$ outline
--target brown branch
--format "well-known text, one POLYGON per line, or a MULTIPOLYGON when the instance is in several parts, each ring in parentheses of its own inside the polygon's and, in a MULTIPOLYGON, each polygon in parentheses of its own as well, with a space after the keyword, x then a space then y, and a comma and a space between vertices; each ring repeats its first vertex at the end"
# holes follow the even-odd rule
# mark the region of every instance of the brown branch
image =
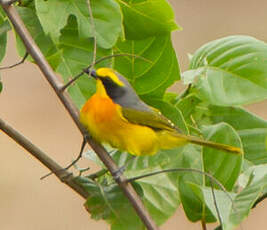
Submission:
POLYGON ((88 196, 88 194, 83 188, 83 187, 76 183, 72 174, 65 170, 61 170, 64 169, 50 158, 41 150, 21 134, 1 119, 0 120, 0 129, 25 149, 33 156, 36 158, 44 165, 52 171, 56 173, 54 174, 64 183, 65 183, 80 195, 85 198, 89 197, 88 196))
MULTIPOLYGON (((12 23, 15 30, 23 42, 28 52, 32 57, 50 84, 68 112, 78 128, 83 135, 87 133, 84 128, 79 121, 79 114, 75 106, 70 99, 66 92, 61 92, 62 83, 57 79, 57 77, 29 33, 19 15, 14 7, 7 4, 6 5, 4 0, 0 0, 0 4, 1 4, 9 19, 12 23)), ((133 188, 131 184, 126 182, 126 178, 122 175, 115 179, 116 181, 121 188, 125 195, 127 197, 146 227, 150 230, 154 230, 158 228, 154 222, 145 208, 141 200, 133 188)), ((104 148, 89 137, 87 137, 87 142, 92 148, 107 168, 111 173, 118 171, 118 167, 110 156, 104 148)))

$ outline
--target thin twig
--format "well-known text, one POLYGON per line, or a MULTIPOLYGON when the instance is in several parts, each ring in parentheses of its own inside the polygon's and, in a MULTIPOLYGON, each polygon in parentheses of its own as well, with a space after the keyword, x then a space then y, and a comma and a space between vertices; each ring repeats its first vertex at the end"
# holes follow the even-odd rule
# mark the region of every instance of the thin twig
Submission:
POLYGON ((89 178, 93 180, 94 180, 99 177, 102 176, 108 172, 108 170, 106 169, 102 169, 98 171, 87 176, 89 178))
POLYGON ((205 220, 202 219, 201 222, 202 230, 207 230, 207 228, 205 220))
POLYGON ((256 200, 252 207, 253 208, 254 208, 262 201, 267 198, 267 193, 264 194, 256 200))
POLYGON ((74 176, 73 178, 72 174, 65 170, 59 165, 50 158, 49 159, 48 155, 41 150, 21 134, 1 119, 0 120, 0 129, 25 149, 29 152, 36 158, 44 165, 48 168, 55 173, 55 174, 61 181, 65 183, 80 195, 85 198, 87 198, 88 194, 79 184, 75 183, 74 176))
POLYGON ((186 97, 189 93, 191 89, 192 85, 193 84, 189 84, 183 92, 178 96, 176 100, 177 102, 186 97))
POLYGON ((24 63, 24 62, 28 56, 29 54, 26 52, 22 59, 18 62, 12 65, 3 67, 0 67, 0 70, 9 69, 10 69, 24 63))
MULTIPOLYGON (((9 19, 12 23, 15 30, 23 42, 28 52, 34 60, 42 72, 44 76, 48 81, 61 101, 83 136, 88 132, 84 128, 79 121, 79 113, 77 109, 66 93, 62 93, 60 89, 62 88, 62 83, 60 82, 38 47, 29 33, 20 17, 16 11, 15 7, 3 4, 3 0, 0 0, 0 4, 1 4, 9 19)), ((148 230, 155 230, 159 228, 156 225, 145 208, 140 198, 130 183, 126 183, 126 178, 122 175, 115 180, 121 188, 125 195, 128 199, 138 215, 148 230)), ((104 148, 89 137, 86 138, 88 144, 90 145, 107 168, 111 174, 117 171, 118 167, 115 163, 111 157, 104 148)))
POLYGON ((151 62, 151 61, 141 56, 136 55, 132 54, 124 53, 120 53, 118 54, 114 54, 105 56, 101 58, 100 58, 91 64, 86 68, 81 71, 83 72, 81 72, 72 79, 61 88, 62 93, 66 88, 67 88, 74 82, 80 78, 83 74, 89 74, 91 68, 97 64, 103 61, 114 57, 118 57, 131 56, 137 58, 139 58, 147 62, 151 62))
POLYGON ((214 204, 218 218, 220 225, 223 226, 222 224, 222 220, 219 210, 217 203, 215 194, 214 189, 213 182, 214 181, 210 180, 211 186, 211 190, 214 204))
POLYGON ((219 188, 225 192, 227 196, 233 204, 233 201, 231 196, 230 196, 222 184, 214 177, 210 174, 206 172, 197 169, 187 168, 171 168, 173 169, 169 169, 161 170, 149 173, 134 177, 128 179, 127 182, 130 182, 147 177, 152 176, 163 173, 178 172, 195 172, 206 176, 216 184, 219 188))
MULTIPOLYGON (((66 167, 60 170, 65 170, 63 171, 67 170, 77 163, 82 157, 82 155, 84 148, 86 144, 87 143, 85 138, 83 138, 83 139, 80 151, 78 157, 70 164, 66 167)), ((53 171, 41 177, 40 180, 42 180, 46 178, 56 172, 53 171)))

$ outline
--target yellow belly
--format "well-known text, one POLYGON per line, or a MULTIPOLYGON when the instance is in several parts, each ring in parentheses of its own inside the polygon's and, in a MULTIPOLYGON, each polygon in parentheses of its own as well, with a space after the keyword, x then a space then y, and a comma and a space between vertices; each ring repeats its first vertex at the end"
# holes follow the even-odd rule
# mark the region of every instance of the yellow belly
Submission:
POLYGON ((152 155, 156 153, 160 148, 159 143, 159 138, 157 134, 154 130, 150 128, 145 126, 137 125, 130 123, 125 119, 123 117, 120 110, 120 107, 114 103, 110 98, 106 97, 102 97, 96 94, 90 98, 81 110, 80 116, 80 120, 83 125, 87 128, 89 132, 98 142, 103 143, 107 143, 111 145, 111 146, 138 156, 141 155, 152 155))

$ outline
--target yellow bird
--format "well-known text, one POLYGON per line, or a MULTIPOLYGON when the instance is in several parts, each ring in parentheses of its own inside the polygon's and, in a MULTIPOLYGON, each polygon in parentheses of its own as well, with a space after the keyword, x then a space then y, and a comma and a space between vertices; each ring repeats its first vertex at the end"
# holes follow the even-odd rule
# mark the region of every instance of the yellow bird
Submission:
POLYGON ((203 140, 199 138, 182 134, 177 127, 157 110, 144 103, 138 96, 128 81, 121 75, 112 69, 108 68, 100 68, 95 71, 93 69, 90 75, 96 79, 96 93, 90 97, 81 110, 80 117, 80 122, 84 125, 95 140, 101 143, 108 143, 113 147, 137 156, 154 155, 159 149, 169 149, 191 143, 206 146, 225 151, 237 154, 243 153, 240 148, 203 140))

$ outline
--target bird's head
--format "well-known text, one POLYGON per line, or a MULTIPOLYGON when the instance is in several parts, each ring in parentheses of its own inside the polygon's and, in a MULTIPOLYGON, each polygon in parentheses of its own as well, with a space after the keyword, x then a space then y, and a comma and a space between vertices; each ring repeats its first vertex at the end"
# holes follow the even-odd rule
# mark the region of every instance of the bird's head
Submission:
POLYGON ((97 91, 101 92, 102 89, 103 91, 103 86, 107 94, 111 99, 115 100, 119 97, 122 97, 131 86, 130 85, 128 81, 122 76, 110 68, 99 68, 99 69, 91 71, 91 76, 96 79, 98 83, 97 87, 97 91))
POLYGON ((97 93, 104 96, 107 96, 112 99, 115 103, 120 105, 123 107, 140 109, 141 110, 147 110, 148 106, 143 102, 140 99, 131 85, 126 78, 114 70, 110 68, 100 68, 96 70, 91 70, 91 76, 97 80, 97 93))

